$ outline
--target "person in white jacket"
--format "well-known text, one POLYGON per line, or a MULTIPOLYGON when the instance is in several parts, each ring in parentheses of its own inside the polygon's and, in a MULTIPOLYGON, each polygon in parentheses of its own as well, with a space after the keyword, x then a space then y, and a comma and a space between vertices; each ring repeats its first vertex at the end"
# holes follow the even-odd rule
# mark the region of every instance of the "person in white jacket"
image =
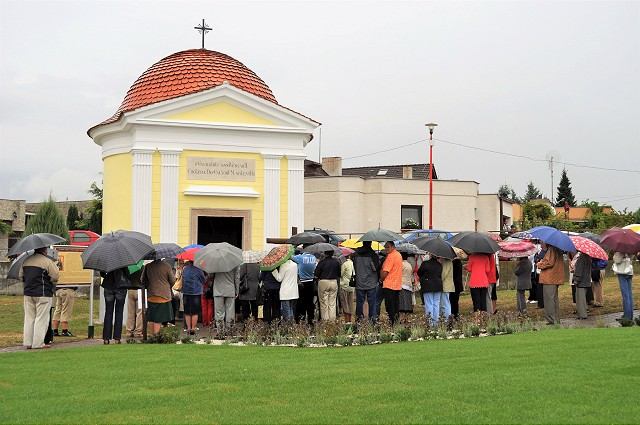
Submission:
POLYGON ((298 287, 298 275, 297 264, 291 260, 287 260, 286 262, 272 272, 273 275, 276 280, 281 283, 279 293, 281 304, 281 309, 282 319, 285 321, 292 321, 295 317, 295 310, 296 302, 299 298, 298 287))
POLYGON ((612 269, 618 278, 622 297, 623 309, 623 317, 619 320, 633 320, 633 296, 632 287, 633 267, 630 256, 631 255, 619 252, 615 252, 613 256, 613 264, 612 269))

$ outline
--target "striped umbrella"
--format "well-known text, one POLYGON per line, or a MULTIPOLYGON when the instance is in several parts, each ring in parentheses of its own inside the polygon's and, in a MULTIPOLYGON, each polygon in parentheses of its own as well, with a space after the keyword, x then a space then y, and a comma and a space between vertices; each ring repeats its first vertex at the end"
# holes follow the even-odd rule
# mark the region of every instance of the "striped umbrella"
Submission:
POLYGON ((577 251, 581 252, 589 256, 589 257, 604 260, 608 260, 608 256, 606 252, 595 242, 591 240, 584 237, 578 236, 569 236, 569 237, 575 246, 577 251))
POLYGON ((154 244, 154 251, 144 259, 151 260, 169 258, 173 259, 182 253, 186 251, 178 245, 174 243, 160 243, 158 244, 154 244))

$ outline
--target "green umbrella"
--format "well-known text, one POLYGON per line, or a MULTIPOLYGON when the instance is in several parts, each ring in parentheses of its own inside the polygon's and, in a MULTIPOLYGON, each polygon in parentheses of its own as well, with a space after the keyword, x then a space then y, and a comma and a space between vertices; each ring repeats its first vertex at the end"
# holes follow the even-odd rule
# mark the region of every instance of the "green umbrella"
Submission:
POLYGON ((137 262, 137 263, 127 266, 128 271, 130 275, 135 273, 142 269, 144 265, 143 259, 137 262))

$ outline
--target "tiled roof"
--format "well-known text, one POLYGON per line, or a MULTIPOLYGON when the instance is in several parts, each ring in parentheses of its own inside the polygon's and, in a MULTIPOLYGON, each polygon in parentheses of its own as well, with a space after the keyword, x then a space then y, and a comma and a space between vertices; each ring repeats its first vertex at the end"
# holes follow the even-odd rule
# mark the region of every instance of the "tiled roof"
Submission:
POLYGON ((317 162, 305 159, 304 162, 304 176, 308 177, 329 176, 323 169, 321 164, 317 162))
POLYGON ((267 84, 251 70, 235 59, 225 54, 204 49, 193 49, 175 53, 154 64, 135 81, 127 93, 122 103, 114 115, 89 130, 90 131, 98 126, 115 122, 126 112, 159 102, 210 89, 223 84, 225 81, 237 88, 245 91, 277 104, 277 101, 267 84))
MULTIPOLYGON (((379 177, 386 178, 403 178, 403 167, 412 167, 412 179, 428 180, 429 176, 429 164, 407 164, 405 165, 396 165, 374 166, 364 167, 342 168, 342 176, 359 176, 365 178, 379 177)), ((433 179, 437 179, 437 174, 435 166, 433 168, 433 179)))

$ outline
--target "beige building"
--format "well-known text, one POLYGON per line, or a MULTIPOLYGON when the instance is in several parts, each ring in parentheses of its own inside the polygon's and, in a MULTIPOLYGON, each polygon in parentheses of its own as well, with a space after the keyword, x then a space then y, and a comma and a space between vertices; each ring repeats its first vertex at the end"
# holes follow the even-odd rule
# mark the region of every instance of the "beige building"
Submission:
POLYGON ((5 259, 10 245, 12 245, 20 236, 25 229, 25 200, 16 200, 0 199, 0 220, 11 227, 11 232, 8 234, 0 234, 0 261, 5 259))
MULTIPOLYGON (((342 168, 341 158, 323 158, 323 166, 307 161, 305 177, 305 228, 319 227, 333 230, 338 233, 361 233, 377 227, 398 231, 405 226, 407 219, 415 220, 420 228, 429 228, 429 201, 428 164, 421 164, 347 168, 342 168)), ((497 232, 501 230, 501 222, 509 226, 512 222, 512 204, 506 200, 500 200, 497 194, 479 194, 479 183, 474 181, 439 180, 433 167, 433 228, 455 232, 469 230, 497 232)))

